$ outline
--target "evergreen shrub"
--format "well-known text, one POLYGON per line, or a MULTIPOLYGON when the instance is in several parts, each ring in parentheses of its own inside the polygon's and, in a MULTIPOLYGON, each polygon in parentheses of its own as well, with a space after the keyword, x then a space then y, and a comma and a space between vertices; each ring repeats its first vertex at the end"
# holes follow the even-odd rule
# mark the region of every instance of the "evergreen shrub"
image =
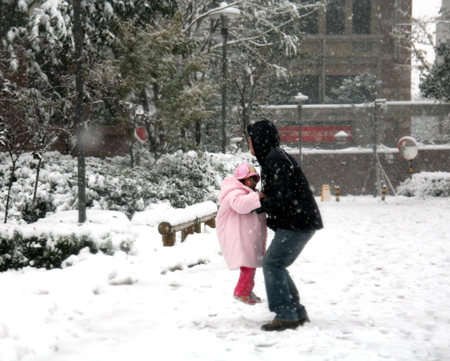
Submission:
POLYGON ((66 236, 43 235, 26 237, 16 230, 11 237, 0 236, 0 273, 9 269, 17 269, 28 266, 51 269, 61 267, 62 262, 71 255, 78 254, 81 249, 88 247, 92 253, 96 253, 100 250, 110 254, 112 253, 110 244, 103 244, 99 246, 88 236, 76 236, 74 233, 66 236))

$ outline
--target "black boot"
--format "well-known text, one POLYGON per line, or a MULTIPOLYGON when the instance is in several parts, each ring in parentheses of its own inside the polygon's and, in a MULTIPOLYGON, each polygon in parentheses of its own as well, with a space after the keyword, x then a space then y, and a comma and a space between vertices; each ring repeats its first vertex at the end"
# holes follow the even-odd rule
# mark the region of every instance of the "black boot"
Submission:
POLYGON ((290 322, 287 322, 279 320, 273 320, 273 321, 267 324, 263 325, 261 329, 264 331, 281 331, 287 329, 295 329, 300 326, 300 322, 298 320, 290 322))

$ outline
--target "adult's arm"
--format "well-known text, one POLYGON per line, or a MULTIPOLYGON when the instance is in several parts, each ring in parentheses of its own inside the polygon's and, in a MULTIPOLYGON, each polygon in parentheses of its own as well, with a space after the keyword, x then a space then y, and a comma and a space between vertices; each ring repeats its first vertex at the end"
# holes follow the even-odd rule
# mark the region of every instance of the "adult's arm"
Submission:
POLYGON ((270 213, 274 211, 281 211, 287 207, 295 203, 293 196, 293 175, 294 171, 293 166, 287 159, 279 158, 267 159, 265 165, 266 176, 265 180, 268 186, 264 190, 266 197, 261 199, 261 203, 262 209, 270 213))

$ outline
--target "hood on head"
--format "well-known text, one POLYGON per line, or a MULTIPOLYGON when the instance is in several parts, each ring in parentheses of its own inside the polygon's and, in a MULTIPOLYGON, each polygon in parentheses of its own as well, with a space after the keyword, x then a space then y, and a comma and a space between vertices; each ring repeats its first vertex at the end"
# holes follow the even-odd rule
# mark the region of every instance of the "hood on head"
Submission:
POLYGON ((251 139, 253 148, 257 159, 260 164, 263 164, 267 156, 272 149, 279 147, 280 143, 280 139, 279 134, 277 128, 273 123, 266 119, 260 121, 253 124, 247 126, 247 131, 251 139))

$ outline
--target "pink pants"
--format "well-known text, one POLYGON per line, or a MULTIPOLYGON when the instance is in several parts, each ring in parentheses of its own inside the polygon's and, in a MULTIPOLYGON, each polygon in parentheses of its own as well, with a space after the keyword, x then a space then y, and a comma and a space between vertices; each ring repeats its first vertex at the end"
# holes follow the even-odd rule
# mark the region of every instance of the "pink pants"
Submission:
POLYGON ((241 267, 240 270, 240 276, 237 284, 234 291, 234 295, 239 296, 237 297, 246 296, 250 296, 255 284, 254 280, 256 268, 241 267))

